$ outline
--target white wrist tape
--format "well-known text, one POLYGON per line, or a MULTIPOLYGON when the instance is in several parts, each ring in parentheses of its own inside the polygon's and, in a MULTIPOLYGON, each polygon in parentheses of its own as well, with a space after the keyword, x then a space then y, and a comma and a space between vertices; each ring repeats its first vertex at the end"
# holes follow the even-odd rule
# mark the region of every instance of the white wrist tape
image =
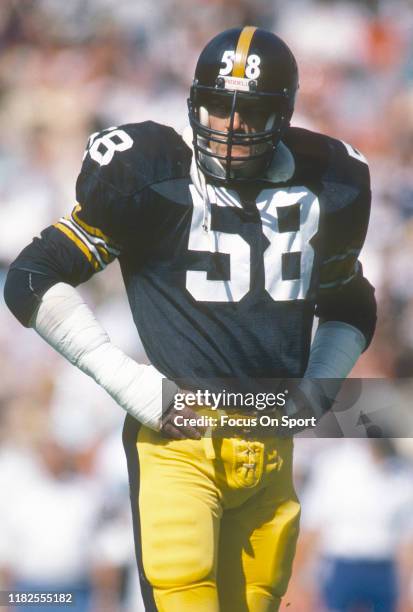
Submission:
POLYGON ((330 378, 343 379, 347 377, 364 349, 366 344, 365 338, 361 331, 351 325, 338 321, 327 321, 319 326, 316 332, 311 348, 309 362, 304 376, 308 378, 326 379, 330 378))
POLYGON ((167 408, 179 388, 170 382, 164 386, 163 403, 162 402, 162 375, 154 366, 139 364, 125 354, 111 342, 106 332, 97 321, 89 308, 75 289, 66 283, 57 283, 44 294, 39 308, 32 321, 32 327, 55 349, 104 388, 119 405, 143 424, 153 429, 159 430, 161 425, 162 407, 167 408))
POLYGON ((292 399, 286 404, 285 413, 290 416, 298 416, 304 405, 305 416, 315 416, 318 420, 332 407, 340 389, 343 381, 349 374, 365 347, 366 341, 364 335, 356 328, 348 324, 337 321, 327 321, 318 327, 311 347, 309 361, 304 377, 298 386, 305 399, 305 403, 296 402, 292 399))

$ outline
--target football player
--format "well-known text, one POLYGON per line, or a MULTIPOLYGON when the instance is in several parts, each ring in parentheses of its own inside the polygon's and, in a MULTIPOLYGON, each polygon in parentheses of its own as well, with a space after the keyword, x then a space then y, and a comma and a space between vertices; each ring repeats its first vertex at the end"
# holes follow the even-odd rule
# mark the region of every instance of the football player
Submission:
MULTIPOLYGON (((208 43, 200 55, 188 101, 190 125, 182 137, 169 127, 149 122, 112 127, 90 137, 76 187, 77 202, 71 214, 46 229, 26 247, 11 266, 4 295, 10 308, 23 324, 31 327, 75 365, 95 379, 127 413, 123 438, 128 459, 136 551, 145 609, 169 612, 260 612, 278 610, 290 576, 298 530, 299 508, 292 481, 292 439, 260 435, 259 430, 238 427, 226 437, 203 437, 196 420, 178 419, 172 401, 182 378, 194 390, 206 380, 281 378, 344 378, 370 342, 375 326, 374 290, 364 277, 358 256, 366 234, 370 205, 369 169, 364 156, 350 145, 328 136, 290 126, 298 84, 297 64, 288 46, 276 35, 253 26, 224 31, 208 43), (114 346, 74 287, 105 267, 118 256, 134 320, 152 365, 140 365, 114 346), (319 325, 311 346, 313 316, 319 316, 319 325)), ((179 411, 185 418, 208 413, 208 408, 197 406, 179 411)))

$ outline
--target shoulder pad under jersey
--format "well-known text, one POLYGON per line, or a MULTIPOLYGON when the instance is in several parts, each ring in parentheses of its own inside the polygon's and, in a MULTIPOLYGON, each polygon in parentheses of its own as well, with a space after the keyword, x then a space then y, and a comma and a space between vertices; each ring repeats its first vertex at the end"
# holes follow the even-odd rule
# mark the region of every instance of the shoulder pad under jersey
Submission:
POLYGON ((85 153, 82 168, 78 178, 76 187, 78 201, 84 201, 87 192, 98 181, 102 186, 106 185, 122 196, 133 195, 149 185, 161 181, 186 176, 189 171, 191 152, 180 136, 170 127, 148 121, 141 123, 133 123, 109 128, 90 136, 85 153))
MULTIPOLYGON (((351 145, 343 141, 325 135, 301 128, 292 127, 287 132, 284 142, 292 152, 298 165, 298 170, 307 175, 310 180, 339 185, 346 186, 349 192, 353 191, 358 193, 370 191, 370 179, 368 163, 365 157, 351 145)), ((344 193, 344 189, 339 190, 344 193)))

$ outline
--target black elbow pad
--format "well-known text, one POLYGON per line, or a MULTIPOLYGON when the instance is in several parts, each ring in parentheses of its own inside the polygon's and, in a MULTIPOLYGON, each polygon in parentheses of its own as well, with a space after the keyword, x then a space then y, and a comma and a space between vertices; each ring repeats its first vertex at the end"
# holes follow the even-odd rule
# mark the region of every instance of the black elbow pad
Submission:
POLYGON ((343 285, 340 289, 325 295, 319 298, 316 310, 316 314, 325 321, 332 320, 341 321, 349 324, 360 330, 364 335, 366 339, 366 349, 369 345, 373 337, 376 325, 377 317, 377 307, 374 287, 369 283, 367 279, 360 275, 346 285, 343 285))
POLYGON ((11 268, 8 273, 4 289, 4 298, 7 305, 10 310, 25 327, 29 327, 31 318, 35 313, 40 303, 42 296, 52 285, 56 283, 56 280, 46 275, 27 269, 11 268))

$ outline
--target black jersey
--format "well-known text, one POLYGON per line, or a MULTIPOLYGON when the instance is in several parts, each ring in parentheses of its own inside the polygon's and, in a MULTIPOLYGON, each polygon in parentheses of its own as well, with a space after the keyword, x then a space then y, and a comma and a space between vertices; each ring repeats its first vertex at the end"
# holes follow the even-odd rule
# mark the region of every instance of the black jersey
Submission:
POLYGON ((282 145, 290 170, 243 186, 205 183, 192 160, 192 150, 173 129, 150 122, 108 129, 90 138, 76 187, 77 203, 71 214, 43 232, 41 242, 53 244, 54 259, 61 260, 60 278, 75 285, 84 281, 118 256, 132 313, 145 349, 153 364, 168 378, 194 380, 220 378, 278 378, 302 376, 308 360, 314 313, 332 319, 340 308, 344 314, 336 317, 365 328, 346 315, 351 303, 357 303, 357 294, 349 299, 347 288, 359 286, 362 273, 358 258, 366 234, 370 207, 369 171, 364 157, 349 145, 326 136, 298 128, 289 128, 282 145))

